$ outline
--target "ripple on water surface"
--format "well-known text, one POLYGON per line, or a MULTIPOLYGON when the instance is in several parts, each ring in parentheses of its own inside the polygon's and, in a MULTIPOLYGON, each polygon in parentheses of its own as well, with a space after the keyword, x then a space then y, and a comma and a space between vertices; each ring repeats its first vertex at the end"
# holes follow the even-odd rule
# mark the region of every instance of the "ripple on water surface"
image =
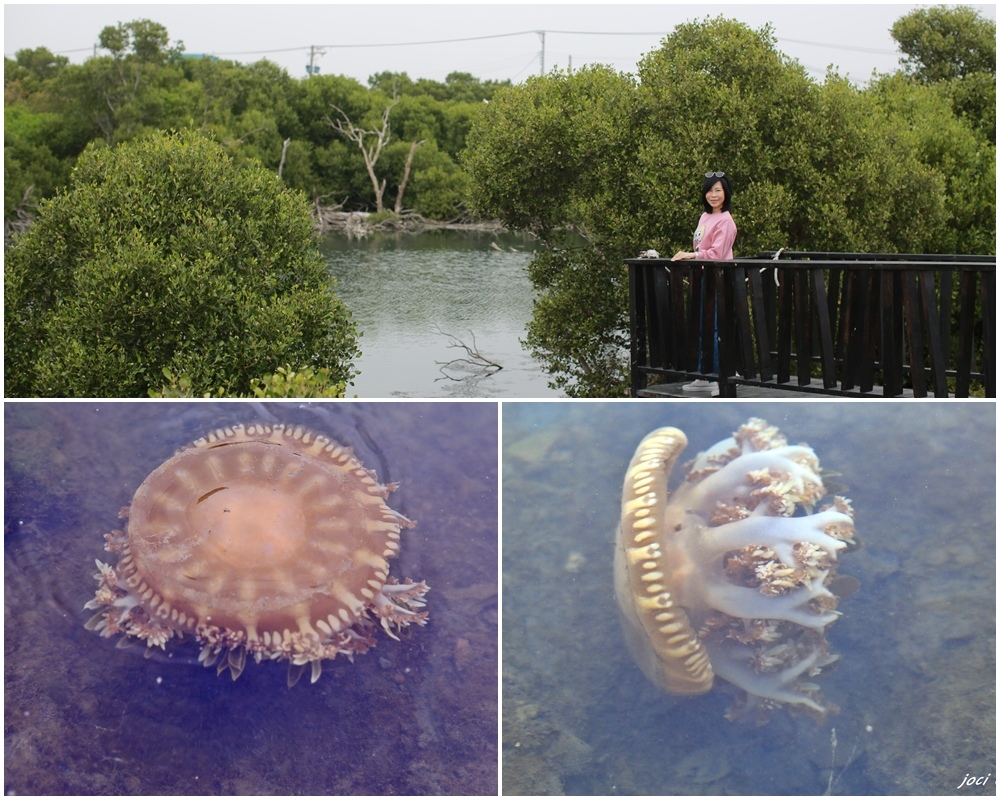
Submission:
POLYGON ((558 394, 547 387, 547 376, 520 343, 532 312, 532 290, 525 271, 531 257, 532 241, 518 236, 434 232, 417 235, 374 234, 361 240, 332 235, 324 241, 323 252, 338 283, 338 294, 351 310, 363 335, 361 342, 362 357, 355 364, 361 370, 352 390, 362 397, 401 396, 440 397, 544 397, 558 394), (472 347, 486 359, 503 367, 502 371, 457 360, 469 358, 462 344, 472 347))

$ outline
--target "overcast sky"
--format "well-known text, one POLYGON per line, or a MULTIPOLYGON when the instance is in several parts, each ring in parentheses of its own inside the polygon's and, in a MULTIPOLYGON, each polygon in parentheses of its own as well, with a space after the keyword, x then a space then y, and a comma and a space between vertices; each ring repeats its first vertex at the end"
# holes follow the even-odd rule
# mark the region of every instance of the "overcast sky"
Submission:
MULTIPOLYGON (((266 58, 284 67, 293 77, 305 77, 311 48, 321 73, 349 75, 366 84, 369 75, 386 70, 439 80, 456 70, 484 79, 521 81, 543 69, 601 63, 628 72, 679 23, 721 15, 742 21, 755 28, 771 23, 781 51, 800 62, 816 79, 822 79, 829 64, 858 83, 866 81, 873 73, 897 70, 900 55, 888 31, 894 21, 917 6, 910 4, 652 4, 392 4, 368 3, 185 5, 175 4, 57 5, 39 3, 4 5, 4 53, 12 57, 19 50, 43 46, 78 63, 92 55, 102 27, 145 18, 166 26, 172 41, 181 40, 187 53, 211 54, 247 63, 266 58)), ((973 5, 985 16, 995 20, 996 5, 973 5)))

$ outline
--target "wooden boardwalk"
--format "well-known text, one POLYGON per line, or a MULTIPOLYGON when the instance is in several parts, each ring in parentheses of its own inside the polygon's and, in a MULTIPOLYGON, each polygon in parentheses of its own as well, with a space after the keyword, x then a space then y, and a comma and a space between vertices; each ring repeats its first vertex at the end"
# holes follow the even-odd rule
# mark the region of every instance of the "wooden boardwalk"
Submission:
MULTIPOLYGON (((793 398, 808 399, 813 393, 800 391, 799 387, 763 386, 737 384, 737 397, 747 399, 784 399, 793 398)), ((643 398, 679 398, 691 400, 707 399, 716 400, 718 396, 714 397, 707 391, 691 392, 682 390, 685 382, 668 383, 651 385, 639 391, 637 396, 643 398)), ((822 392, 823 397, 883 397, 882 387, 878 386, 869 394, 832 395, 827 392, 822 392)), ((913 397, 912 390, 904 390, 901 397, 913 397)))
POLYGON ((631 396, 690 396, 678 386, 693 379, 718 380, 722 397, 967 397, 974 393, 995 398, 996 258, 989 256, 782 252, 729 261, 670 261, 663 259, 628 259, 630 295, 631 396))

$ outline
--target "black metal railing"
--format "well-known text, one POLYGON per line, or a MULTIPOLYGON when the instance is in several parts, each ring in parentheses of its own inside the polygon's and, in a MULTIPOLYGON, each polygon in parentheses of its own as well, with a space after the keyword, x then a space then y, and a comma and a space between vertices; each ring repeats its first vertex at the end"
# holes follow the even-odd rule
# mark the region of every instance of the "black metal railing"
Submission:
POLYGON ((681 380, 701 379, 718 381, 722 397, 736 397, 740 386, 835 396, 969 397, 970 392, 995 397, 996 256, 980 256, 795 252, 761 252, 756 258, 727 261, 670 261, 662 259, 629 259, 631 358, 631 395, 655 394, 655 385, 681 380))

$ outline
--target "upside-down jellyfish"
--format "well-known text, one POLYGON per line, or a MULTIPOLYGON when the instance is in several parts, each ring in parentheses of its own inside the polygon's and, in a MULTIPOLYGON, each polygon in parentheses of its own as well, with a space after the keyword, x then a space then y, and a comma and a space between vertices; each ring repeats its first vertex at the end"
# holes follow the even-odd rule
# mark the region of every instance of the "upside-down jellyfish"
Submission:
MULTIPOLYGON (((683 432, 671 427, 653 431, 641 442, 627 470, 615 556, 616 593, 630 649, 648 679, 672 694, 695 695, 710 691, 717 675, 745 692, 727 714, 730 718, 765 720, 773 709, 784 705, 821 717, 835 708, 824 701, 812 679, 837 658, 829 653, 825 630, 839 617, 837 596, 831 591, 839 555, 855 543, 851 502, 839 496, 815 512, 814 507, 825 495, 818 459, 810 446, 790 446, 776 428, 753 418, 730 437, 695 458, 681 486, 670 496, 667 485, 671 468, 688 442, 683 432)), ((842 586, 854 580, 842 575, 842 586)))
POLYGON ((273 423, 230 426, 215 431, 178 452, 150 474, 121 513, 126 528, 106 535, 106 549, 119 557, 114 566, 98 561, 98 590, 86 608, 98 611, 86 625, 104 636, 144 641, 148 648, 164 648, 173 637, 192 636, 202 647, 198 660, 238 679, 248 657, 289 662, 289 686, 310 666, 312 683, 321 676, 323 660, 363 653, 373 646, 378 625, 392 638, 401 627, 426 624, 423 598, 428 589, 425 583, 397 579, 389 574, 389 560, 398 554, 401 529, 415 524, 385 504, 395 485, 382 485, 345 446, 300 426, 273 423))

